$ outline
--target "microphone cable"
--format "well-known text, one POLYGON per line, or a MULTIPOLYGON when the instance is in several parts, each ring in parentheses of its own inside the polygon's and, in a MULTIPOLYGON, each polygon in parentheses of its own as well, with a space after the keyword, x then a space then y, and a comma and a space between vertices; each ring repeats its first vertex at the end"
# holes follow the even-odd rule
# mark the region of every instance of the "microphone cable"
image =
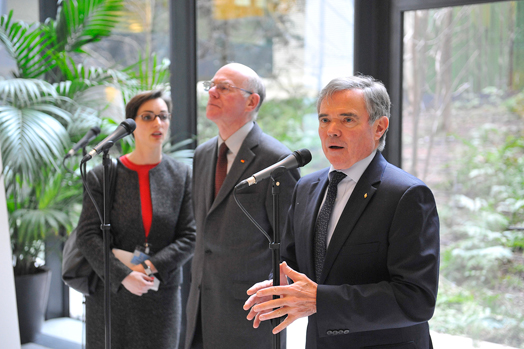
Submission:
POLYGON ((93 196, 91 191, 88 185, 87 178, 87 161, 85 162, 81 162, 80 165, 80 172, 83 183, 85 190, 89 196, 98 214, 100 221, 100 222, 104 222, 104 220, 99 207, 96 201, 93 196))
POLYGON ((64 156, 62 163, 63 167, 71 174, 74 174, 74 171, 69 168, 66 164, 66 162, 65 164, 66 159, 64 156))
POLYGON ((236 194, 237 188, 235 187, 233 191, 233 194, 235 201, 239 207, 242 211, 248 218, 264 235, 268 240, 270 244, 271 242, 272 244, 272 240, 269 235, 249 213, 245 208, 240 202, 238 199, 236 194))

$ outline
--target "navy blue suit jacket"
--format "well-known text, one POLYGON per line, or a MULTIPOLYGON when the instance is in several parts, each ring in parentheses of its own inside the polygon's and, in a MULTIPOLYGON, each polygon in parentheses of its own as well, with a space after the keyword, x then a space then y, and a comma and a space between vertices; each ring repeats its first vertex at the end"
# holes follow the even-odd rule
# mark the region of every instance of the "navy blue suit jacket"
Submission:
MULTIPOLYGON (((317 313, 309 317, 306 349, 318 348, 432 348, 427 321, 433 316, 437 295, 439 260, 439 222, 434 196, 428 187, 420 180, 387 162, 379 151, 358 182, 338 222, 326 254, 326 259, 317 292, 317 313)), ((303 177, 296 185, 282 241, 282 257, 291 267, 315 281, 315 272, 313 255, 314 225, 328 182, 328 168, 303 177)))

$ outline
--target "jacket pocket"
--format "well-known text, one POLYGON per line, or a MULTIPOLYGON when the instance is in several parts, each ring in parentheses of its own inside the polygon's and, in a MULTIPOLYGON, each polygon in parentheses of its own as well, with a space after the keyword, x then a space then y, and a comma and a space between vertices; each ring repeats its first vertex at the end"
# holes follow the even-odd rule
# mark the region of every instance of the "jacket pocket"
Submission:
POLYGON ((409 342, 398 343, 394 344, 387 344, 383 345, 369 346, 363 347, 363 349, 416 349, 415 343, 413 341, 409 341, 409 342))

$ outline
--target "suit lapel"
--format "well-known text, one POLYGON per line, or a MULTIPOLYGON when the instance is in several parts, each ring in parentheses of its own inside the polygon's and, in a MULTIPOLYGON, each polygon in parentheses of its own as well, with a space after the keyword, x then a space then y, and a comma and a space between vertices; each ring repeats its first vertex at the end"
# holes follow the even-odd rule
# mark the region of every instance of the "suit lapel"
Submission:
POLYGON ((381 153, 377 152, 377 154, 361 177, 354 189, 340 217, 330 242, 327 252, 322 274, 320 279, 320 283, 324 282, 336 258, 345 242, 352 232, 355 225, 371 200, 379 186, 384 169, 387 164, 381 153))
POLYGON ((204 193, 204 201, 206 205, 206 212, 209 212, 214 199, 214 179, 216 168, 217 154, 218 150, 217 141, 217 137, 215 137, 213 141, 208 143, 208 145, 202 152, 204 155, 204 159, 203 172, 198 175, 206 177, 203 183, 206 185, 201 189, 204 193))
MULTIPOLYGON (((259 143, 260 136, 262 132, 259 126, 255 123, 252 129, 246 137, 233 163, 217 196, 211 206, 210 211, 216 207, 227 198, 238 182, 249 175, 246 171, 256 158, 256 154, 253 150, 259 143)), ((216 156, 216 149, 215 151, 215 158, 216 156)), ((214 177, 214 171, 213 173, 213 179, 214 177)))

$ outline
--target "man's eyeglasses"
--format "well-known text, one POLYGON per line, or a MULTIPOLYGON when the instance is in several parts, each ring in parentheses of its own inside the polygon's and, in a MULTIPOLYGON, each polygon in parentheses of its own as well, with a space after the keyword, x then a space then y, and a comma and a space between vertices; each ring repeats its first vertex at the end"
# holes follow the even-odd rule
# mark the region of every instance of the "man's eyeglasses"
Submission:
POLYGON ((150 122, 154 120, 157 116, 161 121, 170 120, 171 120, 171 114, 169 113, 162 113, 157 115, 153 113, 149 112, 145 112, 138 116, 145 122, 150 122))
POLYGON ((212 81, 205 81, 203 82, 204 90, 208 92, 211 88, 216 87, 217 90, 222 94, 227 94, 232 91, 232 88, 241 90, 247 93, 251 94, 255 93, 245 89, 234 86, 226 82, 222 82, 216 83, 212 81))

